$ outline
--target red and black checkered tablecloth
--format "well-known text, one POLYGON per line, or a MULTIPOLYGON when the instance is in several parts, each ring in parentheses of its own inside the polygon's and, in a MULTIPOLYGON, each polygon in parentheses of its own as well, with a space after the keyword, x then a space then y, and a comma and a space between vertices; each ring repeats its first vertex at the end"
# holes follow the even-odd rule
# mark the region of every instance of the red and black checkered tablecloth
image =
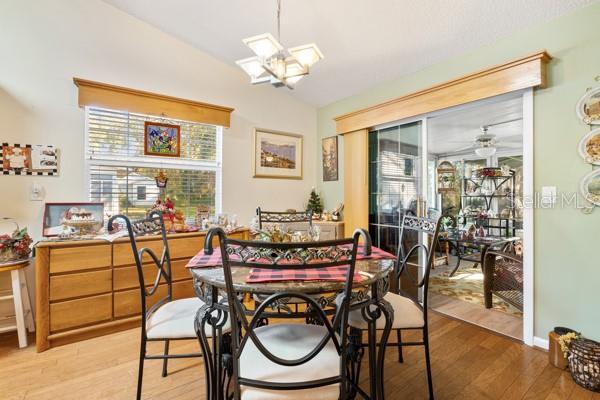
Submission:
MULTIPOLYGON (((329 267, 305 269, 284 269, 280 266, 276 268, 255 268, 251 270, 246 282, 251 283, 283 281, 313 281, 317 280, 330 281, 345 281, 347 270, 347 265, 329 267)), ((222 264, 220 249, 216 248, 212 255, 205 254, 203 250, 191 259, 186 266, 188 268, 200 268, 221 266, 222 264)), ((394 255, 376 247, 372 247, 372 254, 368 256, 362 255, 362 246, 359 246, 357 260, 362 260, 367 259, 371 260, 396 259, 394 255)), ((362 279, 362 276, 355 272, 354 281, 359 283, 362 279)), ((261 260, 251 260, 256 262, 261 260)))

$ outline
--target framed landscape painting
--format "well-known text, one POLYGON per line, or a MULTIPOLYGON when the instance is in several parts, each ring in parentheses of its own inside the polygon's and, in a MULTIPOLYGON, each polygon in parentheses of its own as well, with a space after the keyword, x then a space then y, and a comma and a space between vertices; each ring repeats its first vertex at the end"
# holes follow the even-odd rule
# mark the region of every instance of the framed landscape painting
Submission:
POLYGON ((254 148, 255 155, 254 160, 254 177, 267 178, 302 179, 303 175, 302 155, 303 137, 299 135, 275 131, 256 128, 254 148))
POLYGON ((174 157, 180 157, 180 126, 168 124, 147 121, 145 122, 144 141, 144 154, 148 155, 174 157))
POLYGON ((323 173, 323 181, 338 181, 338 150, 337 135, 332 137, 324 138, 322 141, 322 151, 323 173))

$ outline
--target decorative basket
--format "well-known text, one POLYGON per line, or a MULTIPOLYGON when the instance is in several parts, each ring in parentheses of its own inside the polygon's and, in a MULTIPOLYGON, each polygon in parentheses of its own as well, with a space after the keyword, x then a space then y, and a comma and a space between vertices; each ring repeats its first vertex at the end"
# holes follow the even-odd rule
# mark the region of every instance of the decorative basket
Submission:
POLYGON ((600 392, 600 343, 587 339, 580 339, 572 341, 569 348, 569 354, 568 358, 570 371, 573 378, 576 383, 585 388, 596 392, 600 392))

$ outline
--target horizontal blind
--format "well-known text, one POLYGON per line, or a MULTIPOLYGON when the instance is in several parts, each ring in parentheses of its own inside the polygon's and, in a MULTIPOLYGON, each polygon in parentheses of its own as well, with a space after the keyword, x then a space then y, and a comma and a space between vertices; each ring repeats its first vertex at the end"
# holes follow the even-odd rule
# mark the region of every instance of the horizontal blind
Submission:
POLYGON ((87 111, 87 146, 89 189, 89 197, 91 201, 104 203, 106 217, 118 214, 125 214, 132 218, 143 218, 147 211, 159 198, 163 200, 168 197, 174 202, 176 210, 181 210, 186 217, 195 217, 198 205, 208 205, 212 213, 220 212, 220 127, 172 119, 166 120, 152 116, 90 107, 87 111), (144 155, 144 121, 158 122, 179 125, 181 134, 181 157, 176 158, 144 155), (167 188, 162 191, 157 187, 155 178, 162 171, 168 178, 167 188))
POLYGON ((87 115, 88 133, 87 157, 91 159, 132 160, 146 161, 154 159, 163 162, 188 160, 199 161, 216 161, 217 155, 217 126, 202 124, 179 120, 167 119, 122 111, 109 110, 89 107, 87 115), (144 155, 144 124, 147 121, 180 125, 181 142, 180 144, 181 154, 177 160, 165 160, 165 157, 144 155))

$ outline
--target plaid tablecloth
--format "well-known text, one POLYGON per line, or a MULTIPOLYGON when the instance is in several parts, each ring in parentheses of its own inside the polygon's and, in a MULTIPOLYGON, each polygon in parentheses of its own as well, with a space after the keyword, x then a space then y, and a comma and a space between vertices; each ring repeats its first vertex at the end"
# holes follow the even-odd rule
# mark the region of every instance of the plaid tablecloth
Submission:
MULTIPOLYGON (((251 270, 246 282, 251 283, 298 280, 305 281, 319 280, 334 281, 345 281, 348 266, 341 266, 307 269, 281 269, 283 268, 271 269, 255 268, 251 270)), ((220 248, 215 248, 212 255, 205 254, 203 250, 191 259, 186 266, 188 268, 201 268, 222 266, 220 248)), ((376 247, 372 247, 372 253, 369 257, 362 254, 362 246, 359 246, 357 260, 362 260, 367 259, 371 260, 396 259, 394 255, 376 247)), ((362 278, 361 274, 355 273, 354 282, 360 282, 362 278)))

